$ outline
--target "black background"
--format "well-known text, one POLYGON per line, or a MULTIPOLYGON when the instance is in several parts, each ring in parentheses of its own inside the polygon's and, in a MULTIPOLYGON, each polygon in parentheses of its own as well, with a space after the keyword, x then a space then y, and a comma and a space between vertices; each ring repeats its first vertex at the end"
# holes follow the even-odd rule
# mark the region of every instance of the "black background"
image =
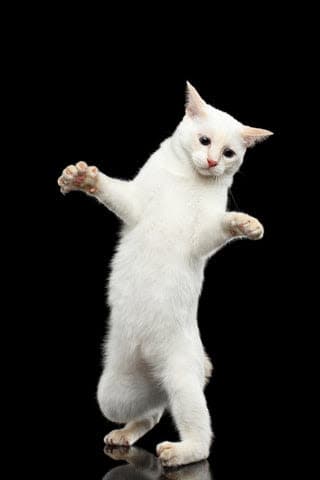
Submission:
MULTIPOLYGON (((67 36, 64 42, 56 42, 57 36, 46 38, 44 46, 35 38, 33 95, 24 101, 33 107, 36 117, 34 134, 25 141, 32 146, 43 191, 42 200, 35 194, 38 234, 34 242, 39 290, 32 290, 37 312, 27 330, 34 343, 29 352, 31 377, 27 398, 30 403, 30 431, 36 438, 35 447, 49 463, 47 472, 72 478, 100 479, 114 464, 103 452, 103 437, 112 427, 100 414, 95 398, 96 387, 101 369, 101 348, 108 311, 105 305, 105 283, 119 228, 119 221, 95 200, 77 192, 62 196, 55 182, 66 165, 82 160, 95 165, 110 176, 131 179, 162 140, 171 134, 184 113, 185 80, 189 80, 209 103, 228 112, 244 123, 274 131, 275 135, 248 152, 243 166, 235 179, 229 207, 257 216, 265 226, 265 238, 258 242, 242 241, 228 246, 209 261, 199 311, 199 322, 203 340, 215 366, 215 372, 206 392, 216 438, 210 461, 215 479, 270 477, 286 468, 277 463, 284 453, 292 411, 288 397, 292 378, 291 335, 284 285, 288 286, 288 268, 291 252, 285 241, 285 230, 290 218, 283 219, 289 193, 286 158, 287 120, 291 115, 287 85, 294 68, 285 39, 281 38, 279 26, 273 17, 272 23, 256 21, 247 40, 241 30, 235 33, 232 47, 220 44, 218 35, 202 41, 183 43, 184 36, 169 48, 164 43, 148 45, 148 38, 131 45, 130 38, 123 47, 116 38, 98 31, 89 39, 86 33, 67 36)), ((138 443, 153 452, 158 442, 177 437, 169 417, 138 443)))

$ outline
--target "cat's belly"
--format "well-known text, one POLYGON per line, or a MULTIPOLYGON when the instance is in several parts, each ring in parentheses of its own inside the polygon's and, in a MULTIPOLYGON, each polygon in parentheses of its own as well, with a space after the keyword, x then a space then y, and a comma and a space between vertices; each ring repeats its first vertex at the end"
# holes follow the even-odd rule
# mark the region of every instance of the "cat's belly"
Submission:
POLYGON ((115 316, 117 324, 124 322, 127 328, 130 323, 143 329, 147 323, 154 324, 178 321, 187 323, 195 321, 198 302, 203 281, 204 261, 192 259, 179 245, 173 245, 171 240, 163 236, 157 239, 159 233, 154 230, 149 236, 141 235, 137 232, 130 233, 122 238, 112 262, 112 268, 109 280, 108 302, 112 310, 111 315, 111 321, 115 316))

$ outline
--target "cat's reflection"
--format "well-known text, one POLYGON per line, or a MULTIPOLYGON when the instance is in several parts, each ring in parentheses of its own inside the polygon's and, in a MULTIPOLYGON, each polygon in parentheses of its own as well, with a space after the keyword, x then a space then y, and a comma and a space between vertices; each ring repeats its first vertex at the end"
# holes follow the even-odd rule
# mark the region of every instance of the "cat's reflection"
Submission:
POLYGON ((177 469, 163 469, 158 458, 143 449, 135 447, 128 448, 118 447, 114 448, 106 447, 105 452, 108 456, 115 460, 126 461, 128 465, 120 465, 110 470, 103 478, 103 480, 192 480, 214 480, 210 472, 209 463, 205 461, 200 462, 184 466, 177 469))

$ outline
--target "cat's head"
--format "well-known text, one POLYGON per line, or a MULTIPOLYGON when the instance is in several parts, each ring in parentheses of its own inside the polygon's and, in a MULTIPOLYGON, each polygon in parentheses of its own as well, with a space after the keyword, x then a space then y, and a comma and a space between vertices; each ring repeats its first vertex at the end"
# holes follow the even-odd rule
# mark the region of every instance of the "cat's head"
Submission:
POLYGON ((180 145, 187 154, 189 160, 198 173, 204 176, 208 176, 219 177, 223 175, 233 175, 239 168, 242 162, 246 149, 263 140, 272 135, 271 131, 263 129, 249 127, 236 120, 232 116, 209 105, 202 99, 194 87, 187 81, 186 113, 177 130, 177 138, 180 145))

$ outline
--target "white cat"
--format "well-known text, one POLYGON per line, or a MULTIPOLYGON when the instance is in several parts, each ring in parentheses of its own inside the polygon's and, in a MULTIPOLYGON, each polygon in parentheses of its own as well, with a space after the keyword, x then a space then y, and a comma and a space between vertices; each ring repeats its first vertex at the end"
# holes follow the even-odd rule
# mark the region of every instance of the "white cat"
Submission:
POLYGON ((156 448, 163 465, 170 466, 185 464, 207 458, 213 436, 210 424, 210 418, 203 390, 212 368, 201 341, 197 321, 197 309, 203 281, 206 262, 215 252, 232 239, 244 237, 254 240, 263 237, 263 228, 258 220, 244 213, 226 212, 227 194, 247 148, 268 137, 272 132, 245 126, 226 113, 206 104, 193 87, 187 83, 186 114, 176 130, 149 159, 133 180, 124 181, 111 178, 83 162, 67 167, 58 181, 63 193, 78 189, 94 196, 116 214, 123 222, 120 240, 113 260, 109 284, 108 302, 110 309, 109 331, 105 345, 105 367, 98 386, 98 402, 103 413, 110 421, 126 424, 123 428, 109 432, 104 441, 112 445, 132 445, 159 421, 166 408, 173 417, 181 438, 180 442, 162 442, 156 448))

